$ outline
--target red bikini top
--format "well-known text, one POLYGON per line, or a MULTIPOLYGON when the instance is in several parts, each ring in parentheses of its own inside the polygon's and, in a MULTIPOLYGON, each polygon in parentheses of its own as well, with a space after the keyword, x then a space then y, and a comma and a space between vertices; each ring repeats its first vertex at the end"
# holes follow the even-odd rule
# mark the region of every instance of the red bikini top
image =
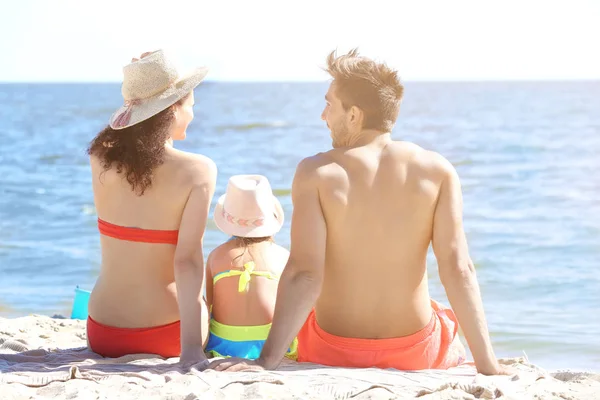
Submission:
POLYGON ((118 239, 123 240, 137 242, 152 243, 171 244, 176 245, 178 240, 178 230, 152 230, 115 225, 102 220, 98 217, 98 228, 101 234, 107 236, 118 239))

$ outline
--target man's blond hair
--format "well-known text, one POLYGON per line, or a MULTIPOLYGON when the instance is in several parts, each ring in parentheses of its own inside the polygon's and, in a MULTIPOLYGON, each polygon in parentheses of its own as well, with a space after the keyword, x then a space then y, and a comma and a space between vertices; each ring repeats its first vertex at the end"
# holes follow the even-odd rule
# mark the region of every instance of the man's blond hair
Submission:
POLYGON ((345 110, 355 106, 362 110, 364 115, 363 129, 373 129, 384 132, 390 132, 395 124, 398 116, 404 89, 396 71, 390 68, 386 64, 377 62, 364 56, 360 56, 356 48, 346 54, 336 57, 336 51, 332 51, 327 58, 327 72, 332 76, 335 86, 335 93, 342 103, 345 110))

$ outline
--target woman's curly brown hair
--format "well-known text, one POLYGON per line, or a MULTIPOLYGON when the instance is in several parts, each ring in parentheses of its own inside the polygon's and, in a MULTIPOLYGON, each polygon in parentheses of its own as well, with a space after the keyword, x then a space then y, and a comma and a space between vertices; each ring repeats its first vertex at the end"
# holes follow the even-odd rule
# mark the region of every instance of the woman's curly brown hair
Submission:
POLYGON ((86 152, 99 158, 105 172, 115 166, 117 174, 122 172, 135 193, 141 196, 152 184, 152 175, 155 168, 163 164, 165 151, 165 142, 169 139, 171 125, 175 118, 175 107, 184 102, 187 96, 177 103, 146 120, 132 126, 117 131, 108 126, 99 133, 91 142, 86 152))

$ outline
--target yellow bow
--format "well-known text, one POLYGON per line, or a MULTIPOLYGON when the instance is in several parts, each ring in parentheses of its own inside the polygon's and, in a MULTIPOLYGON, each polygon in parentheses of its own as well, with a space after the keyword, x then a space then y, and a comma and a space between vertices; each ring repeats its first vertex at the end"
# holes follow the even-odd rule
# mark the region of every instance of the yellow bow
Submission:
POLYGON ((255 263, 251 261, 243 265, 244 269, 244 270, 241 274, 239 279, 238 290, 240 293, 245 291, 247 292, 249 288, 249 284, 251 279, 251 275, 255 268, 255 263))

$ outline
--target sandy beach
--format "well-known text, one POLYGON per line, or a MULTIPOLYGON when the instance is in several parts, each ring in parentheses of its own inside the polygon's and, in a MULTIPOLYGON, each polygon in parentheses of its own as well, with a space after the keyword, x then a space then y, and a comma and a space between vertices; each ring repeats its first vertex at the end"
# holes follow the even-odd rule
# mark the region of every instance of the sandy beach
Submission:
POLYGON ((413 398, 432 399, 600 399, 600 375, 591 373, 550 372, 528 363, 525 358, 503 359, 502 363, 512 365, 518 371, 516 375, 488 377, 477 374, 471 363, 446 371, 403 372, 394 370, 331 368, 312 364, 284 363, 277 371, 236 373, 202 372, 194 370, 184 373, 176 367, 177 358, 164 359, 151 355, 136 355, 106 360, 86 348, 85 322, 80 320, 59 319, 34 315, 15 319, 0 318, 0 399, 113 399, 186 399, 379 399, 413 398))

